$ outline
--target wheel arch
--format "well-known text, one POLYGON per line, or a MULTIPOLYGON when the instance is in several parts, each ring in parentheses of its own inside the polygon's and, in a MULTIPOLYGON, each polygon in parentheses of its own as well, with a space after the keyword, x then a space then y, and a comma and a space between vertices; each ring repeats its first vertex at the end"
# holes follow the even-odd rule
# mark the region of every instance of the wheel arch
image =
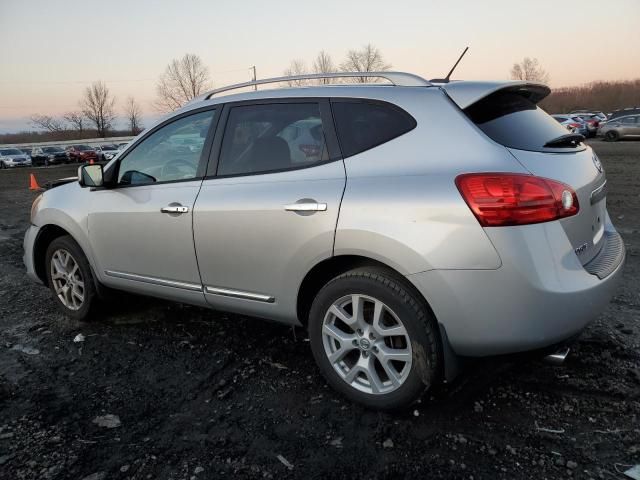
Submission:
POLYGON ((52 224, 47 224, 40 228, 33 247, 33 258, 34 270, 38 277, 43 283, 44 285, 48 285, 48 281, 46 273, 46 251, 51 242, 57 238, 67 235, 73 237, 70 232, 58 225, 52 224))

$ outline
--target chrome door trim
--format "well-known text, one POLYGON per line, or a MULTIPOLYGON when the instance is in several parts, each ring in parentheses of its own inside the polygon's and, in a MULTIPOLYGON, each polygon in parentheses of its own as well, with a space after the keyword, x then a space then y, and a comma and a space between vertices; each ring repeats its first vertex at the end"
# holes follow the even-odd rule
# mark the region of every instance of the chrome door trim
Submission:
POLYGON ((209 294, 219 295, 249 300, 253 300, 268 303, 275 303, 275 297, 268 295, 249 292, 231 289, 216 287, 209 286, 205 286, 205 292, 209 294))
POLYGON ((118 278, 156 285, 178 288, 193 291, 202 291, 202 285, 179 281, 170 280, 154 277, 145 276, 141 275, 115 271, 105 270, 105 275, 118 278))

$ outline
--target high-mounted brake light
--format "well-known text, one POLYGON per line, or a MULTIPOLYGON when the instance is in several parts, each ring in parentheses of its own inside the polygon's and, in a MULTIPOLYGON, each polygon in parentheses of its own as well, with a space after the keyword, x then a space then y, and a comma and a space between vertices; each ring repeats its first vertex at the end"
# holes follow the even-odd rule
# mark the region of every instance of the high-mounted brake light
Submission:
POLYGON ((455 181, 457 186, 464 199, 482 226, 488 227, 500 226, 524 225, 550 221, 578 214, 579 208, 577 196, 574 190, 567 185, 557 181, 532 175, 504 173, 474 173, 459 175, 455 181))

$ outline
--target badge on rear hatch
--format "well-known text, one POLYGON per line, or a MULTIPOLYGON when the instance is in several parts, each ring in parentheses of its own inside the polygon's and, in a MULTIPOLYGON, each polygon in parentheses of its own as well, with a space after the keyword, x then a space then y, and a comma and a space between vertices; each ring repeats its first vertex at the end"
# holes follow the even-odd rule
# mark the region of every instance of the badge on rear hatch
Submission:
POLYGON ((597 170, 601 173, 602 173, 603 169, 602 165, 599 159, 595 153, 593 153, 592 159, 595 166, 597 170))

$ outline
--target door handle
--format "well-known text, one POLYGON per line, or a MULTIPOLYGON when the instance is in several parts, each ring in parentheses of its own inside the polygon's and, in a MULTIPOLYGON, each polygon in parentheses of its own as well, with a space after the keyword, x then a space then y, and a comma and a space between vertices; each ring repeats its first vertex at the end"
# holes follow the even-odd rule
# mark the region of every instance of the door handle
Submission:
POLYGON ((295 203, 284 206, 286 211, 302 212, 306 212, 327 211, 327 203, 307 202, 302 203, 295 203))
POLYGON ((161 208, 161 212, 163 213, 167 213, 178 214, 186 213, 189 211, 189 207, 180 205, 171 205, 161 208))

